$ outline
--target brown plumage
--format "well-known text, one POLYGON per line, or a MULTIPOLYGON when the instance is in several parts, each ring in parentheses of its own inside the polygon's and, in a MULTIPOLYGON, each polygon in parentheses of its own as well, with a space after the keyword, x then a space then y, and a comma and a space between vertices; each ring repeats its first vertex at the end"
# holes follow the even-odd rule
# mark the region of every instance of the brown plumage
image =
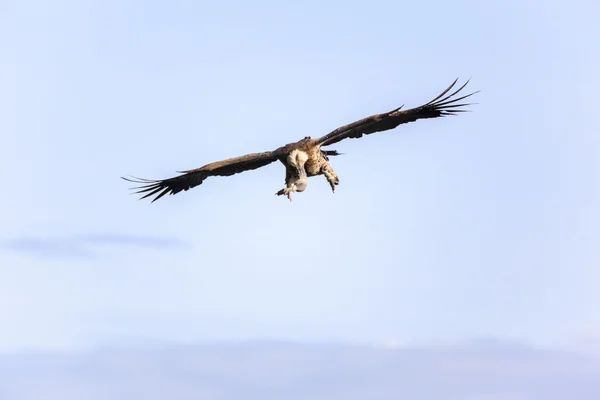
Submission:
POLYGON ((457 78, 449 87, 434 99, 424 105, 406 110, 401 110, 402 106, 386 113, 373 115, 341 127, 318 139, 313 139, 309 136, 297 142, 288 144, 272 151, 249 154, 212 163, 199 168, 180 172, 182 175, 162 180, 154 180, 121 178, 142 185, 133 189, 141 189, 134 193, 142 193, 144 198, 156 195, 153 202, 167 194, 175 194, 200 185, 209 176, 228 176, 245 171, 259 168, 279 160, 286 167, 286 187, 275 194, 286 195, 291 201, 291 192, 304 192, 310 176, 324 175, 334 192, 339 180, 337 175, 329 163, 329 157, 341 154, 334 150, 326 150, 320 149, 348 138, 357 138, 377 132, 393 129, 400 125, 422 119, 441 117, 467 111, 459 108, 473 103, 458 103, 477 92, 454 98, 466 85, 468 81, 452 93, 446 94, 456 85, 457 78))

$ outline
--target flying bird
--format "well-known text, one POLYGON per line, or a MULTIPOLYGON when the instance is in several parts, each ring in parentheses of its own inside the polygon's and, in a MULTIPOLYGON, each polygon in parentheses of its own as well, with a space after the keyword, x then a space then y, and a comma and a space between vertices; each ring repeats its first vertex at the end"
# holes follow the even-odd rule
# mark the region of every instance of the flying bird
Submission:
POLYGON ((181 175, 162 180, 152 180, 137 178, 131 179, 122 177, 122 179, 142 185, 131 189, 140 189, 136 193, 142 194, 141 200, 154 195, 153 202, 168 194, 173 195, 200 185, 210 176, 228 176, 250 170, 261 168, 279 160, 285 167, 285 187, 274 194, 284 195, 291 201, 293 192, 303 192, 307 187, 309 177, 323 175, 331 187, 333 193, 340 180, 329 162, 329 156, 341 155, 335 150, 322 149, 348 138, 357 138, 374 133, 393 129, 400 125, 422 119, 442 117, 468 111, 460 108, 472 103, 458 103, 479 91, 458 97, 454 97, 469 83, 469 80, 452 93, 448 94, 455 86, 458 78, 450 86, 434 99, 423 105, 402 111, 403 105, 388 112, 370 116, 338 128, 322 137, 314 139, 308 136, 296 142, 290 143, 271 151, 253 153, 208 164, 196 169, 177 172, 181 175))

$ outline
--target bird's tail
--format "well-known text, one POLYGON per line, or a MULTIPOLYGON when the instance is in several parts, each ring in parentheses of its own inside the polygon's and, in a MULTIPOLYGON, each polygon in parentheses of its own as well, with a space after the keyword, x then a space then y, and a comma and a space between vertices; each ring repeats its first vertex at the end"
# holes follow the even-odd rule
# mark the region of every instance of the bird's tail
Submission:
POLYGON ((321 150, 323 154, 323 155, 328 156, 335 156, 342 155, 345 153, 340 153, 336 150, 321 150))

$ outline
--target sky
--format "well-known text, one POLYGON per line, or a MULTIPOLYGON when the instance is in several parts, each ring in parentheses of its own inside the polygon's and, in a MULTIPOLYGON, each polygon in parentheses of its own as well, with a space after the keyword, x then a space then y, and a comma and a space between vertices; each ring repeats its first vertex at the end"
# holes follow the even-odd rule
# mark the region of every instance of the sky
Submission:
POLYGON ((206 399, 223 400, 243 398, 253 400, 300 399, 360 399, 373 398, 389 400, 400 398, 427 400, 442 398, 453 400, 562 400, 574 398, 581 400, 597 400, 600 394, 600 359, 563 351, 510 346, 487 345, 440 346, 406 349, 395 349, 361 346, 254 342, 233 344, 182 346, 151 350, 105 350, 100 352, 0 355, 0 395, 7 400, 27 400, 41 398, 51 400, 142 399, 206 399))
POLYGON ((436 344, 491 337, 542 345, 595 347, 600 341, 600 269, 600 175, 599 52, 598 3, 542 1, 368 2, 183 1, 9 0, 0 4, 0 258, 0 352, 86 348, 118 343, 195 343, 218 340, 278 339, 305 342, 436 344), (152 203, 132 197, 120 175, 162 178, 221 159, 271 149, 307 136, 318 137, 346 123, 402 105, 409 108, 428 102, 458 77, 477 93, 471 111, 454 117, 420 121, 331 147, 346 154, 331 160, 341 182, 333 195, 323 177, 316 177, 290 202, 273 194, 284 186, 284 169, 278 164, 226 178, 210 178, 201 187, 152 203))

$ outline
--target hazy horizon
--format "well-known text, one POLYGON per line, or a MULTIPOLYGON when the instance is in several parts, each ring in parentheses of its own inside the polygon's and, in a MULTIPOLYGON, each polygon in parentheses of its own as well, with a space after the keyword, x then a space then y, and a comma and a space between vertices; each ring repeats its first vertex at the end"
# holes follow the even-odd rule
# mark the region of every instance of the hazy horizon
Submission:
POLYGON ((565 399, 596 400, 600 394, 600 357, 591 357, 573 352, 539 349, 497 341, 464 345, 411 348, 393 348, 323 344, 299 344, 264 341, 251 343, 174 346, 153 349, 106 349, 88 352, 15 355, 0 355, 0 397, 9 400, 32 399, 36 398, 69 400, 145 398, 208 399, 323 399, 327 398, 362 399, 368 398, 393 399, 403 396, 416 400, 445 399, 543 400, 561 400, 565 399))

